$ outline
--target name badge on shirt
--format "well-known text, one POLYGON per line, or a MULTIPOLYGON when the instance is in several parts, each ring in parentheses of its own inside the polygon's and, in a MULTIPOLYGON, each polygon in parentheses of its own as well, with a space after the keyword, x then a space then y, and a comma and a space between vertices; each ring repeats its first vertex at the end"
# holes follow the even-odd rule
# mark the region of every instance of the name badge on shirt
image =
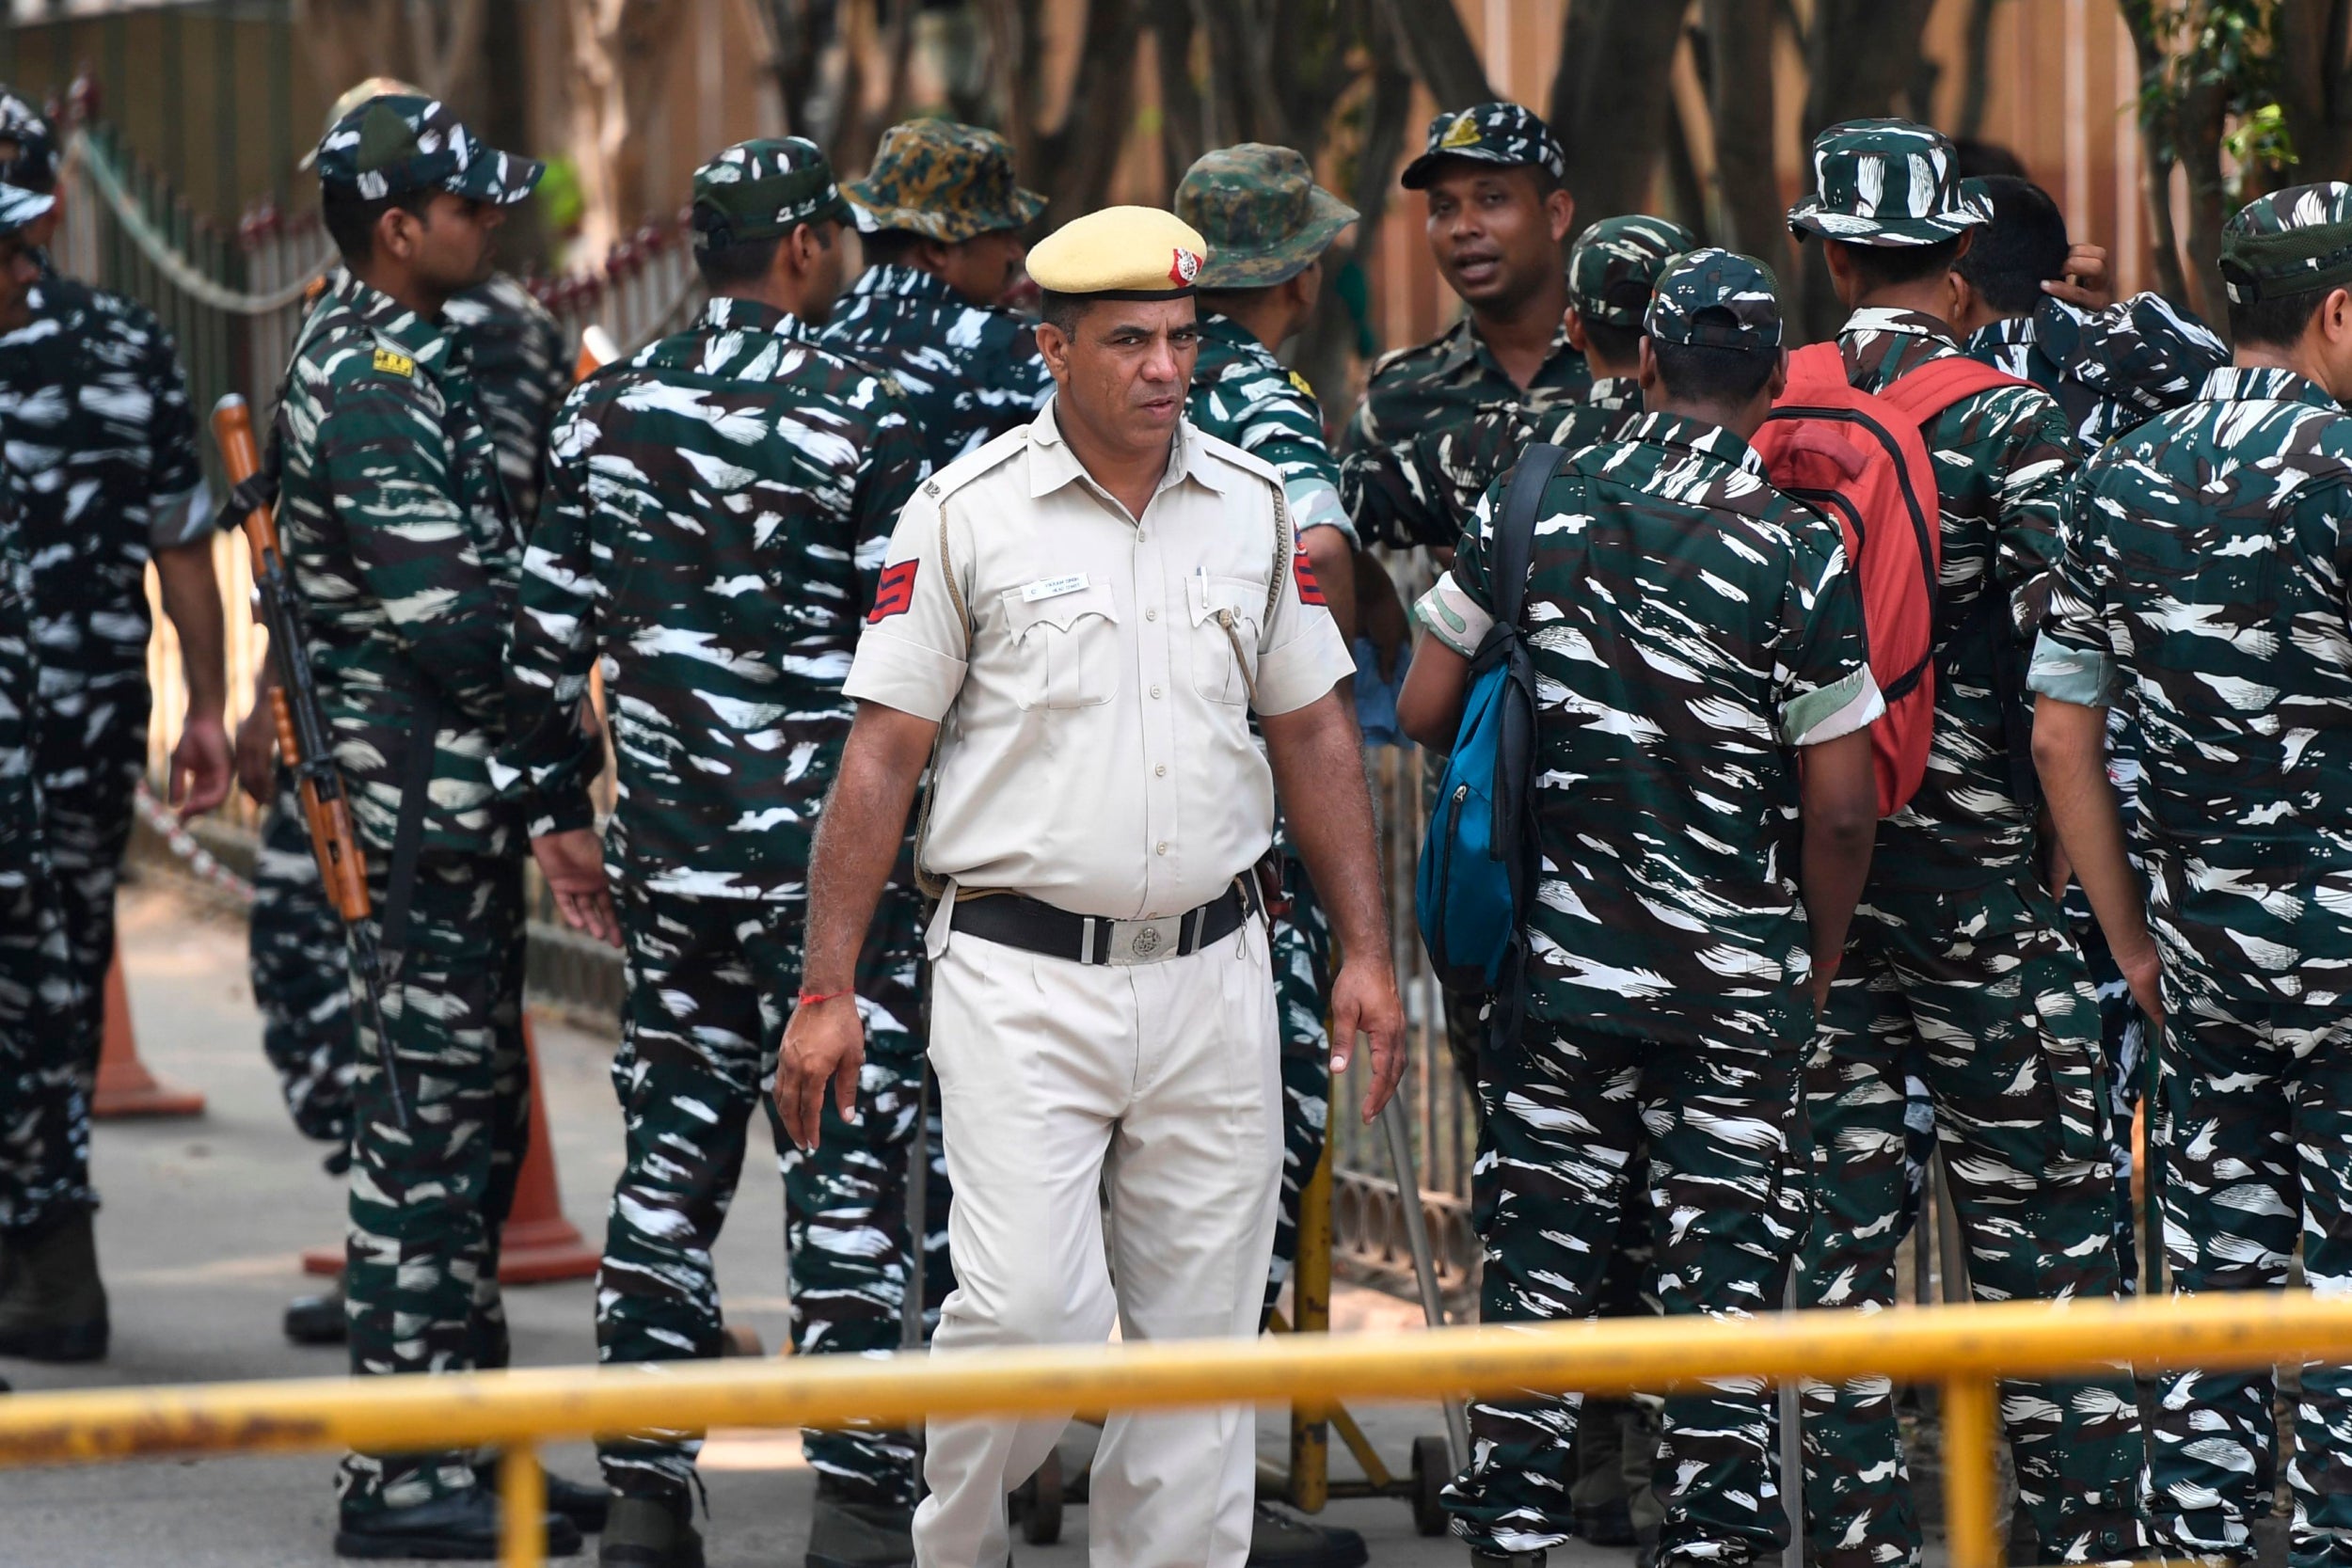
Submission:
POLYGON ((1089 586, 1089 577, 1085 573, 1038 580, 1023 587, 1021 596, 1024 601, 1032 603, 1081 591, 1089 586))

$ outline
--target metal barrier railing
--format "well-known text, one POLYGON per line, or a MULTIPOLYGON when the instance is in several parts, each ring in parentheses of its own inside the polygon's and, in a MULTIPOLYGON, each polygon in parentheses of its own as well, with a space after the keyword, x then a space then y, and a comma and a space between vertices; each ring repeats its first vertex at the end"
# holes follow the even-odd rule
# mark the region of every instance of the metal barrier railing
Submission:
POLYGON ((342 1449, 391 1452, 492 1445, 503 1450, 507 1568, 537 1568, 543 1491, 534 1445, 548 1439, 718 1427, 837 1427, 943 1418, 1256 1402, 1317 1405, 1549 1390, 1626 1393, 1729 1377, 1839 1382, 1871 1374, 1942 1386, 1944 1487, 1950 1568, 2000 1568, 2005 1554, 1994 1527, 1998 1379, 2169 1368, 2246 1369, 2289 1362, 2352 1359, 2352 1300, 2280 1291, 2124 1303, 2016 1304, 1787 1314, 1756 1320, 1624 1319, 1518 1328, 1454 1328, 1408 1333, 1025 1349, 875 1357, 831 1356, 392 1378, 297 1380, 12 1395, 0 1402, 0 1467, 213 1453, 342 1449))

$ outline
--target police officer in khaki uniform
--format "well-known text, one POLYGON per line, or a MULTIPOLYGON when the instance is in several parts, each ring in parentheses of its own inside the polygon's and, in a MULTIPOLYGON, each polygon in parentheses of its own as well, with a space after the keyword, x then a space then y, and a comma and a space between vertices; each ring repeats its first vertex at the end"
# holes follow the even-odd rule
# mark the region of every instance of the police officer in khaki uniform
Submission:
MULTIPOLYGON (((786 1126, 805 1146, 818 1136, 826 1099, 851 1105, 863 1053, 852 984, 857 950, 936 738, 937 759, 918 867, 943 894, 932 922, 931 1064, 942 1088, 958 1282, 935 1340, 943 1348, 1102 1340, 1254 1335, 1272 1241, 1282 1144, 1273 982, 1254 867, 1270 848, 1275 792, 1318 804, 1290 824, 1347 957, 1332 991, 1336 1067, 1365 1032, 1373 1051, 1367 1117, 1387 1101, 1402 1069, 1402 1030, 1353 717, 1334 689, 1353 666, 1301 555, 1274 469, 1183 418, 1199 337, 1191 285, 1207 248, 1198 233, 1164 211, 1115 207, 1074 221, 1037 247, 1029 270, 1046 293, 1039 341, 1058 390, 1041 414, 935 475, 903 512, 846 689, 860 705, 813 853, 804 974, 776 1084, 786 1126)), ((1092 1471, 1092 1560, 1127 1568, 1241 1568, 1249 1545, 1254 1459, 1248 1409, 1113 1416, 1092 1471)), ((933 1422, 914 1544, 922 1565, 1005 1561, 1007 1494, 1043 1461, 1064 1421, 933 1422)))

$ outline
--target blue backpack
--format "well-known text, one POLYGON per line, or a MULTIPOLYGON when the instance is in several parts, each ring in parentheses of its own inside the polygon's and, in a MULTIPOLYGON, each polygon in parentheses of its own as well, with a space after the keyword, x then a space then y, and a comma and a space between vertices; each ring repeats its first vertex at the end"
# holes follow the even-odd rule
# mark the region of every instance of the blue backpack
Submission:
POLYGON ((1434 969, 1443 984, 1456 990, 1500 993, 1506 1001, 1502 1029, 1516 1034, 1518 976, 1525 955, 1525 922, 1539 867, 1533 811, 1535 692, 1534 671, 1518 618, 1532 562, 1534 526, 1544 493, 1566 453, 1557 445, 1539 442, 1523 452, 1505 490, 1488 564, 1494 623, 1472 659, 1463 716, 1435 801, 1420 858, 1416 887, 1416 918, 1434 969))

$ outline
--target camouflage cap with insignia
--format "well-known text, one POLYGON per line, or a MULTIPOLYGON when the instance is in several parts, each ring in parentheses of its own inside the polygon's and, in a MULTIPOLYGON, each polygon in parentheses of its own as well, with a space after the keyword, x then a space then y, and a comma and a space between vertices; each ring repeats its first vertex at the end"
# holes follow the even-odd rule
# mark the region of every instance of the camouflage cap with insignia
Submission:
POLYGON ((1983 199, 1964 193, 1957 175, 1957 153, 1949 139, 1930 127, 1899 119, 1865 119, 1842 122, 1820 133, 1812 146, 1817 190, 1789 209, 1790 230, 1870 246, 1915 246, 1938 244, 1991 219, 1983 199))
POLYGON ((370 200, 438 189, 494 205, 510 205, 527 198, 545 171, 543 164, 488 148, 444 104, 421 94, 393 93, 373 95, 335 121, 316 147, 313 164, 326 190, 370 200))
POLYGON ((1004 138, 993 131, 943 119, 928 119, 896 124, 885 134, 866 178, 843 184, 843 193, 855 209, 855 223, 861 231, 907 230, 952 245, 986 232, 1025 228, 1045 209, 1048 198, 1017 184, 1012 150, 1004 138))
POLYGON ((1114 205, 1078 217, 1041 241, 1027 258, 1027 270, 1040 288, 1053 293, 1089 295, 1097 298, 1154 300, 1178 298, 1193 293, 1209 247, 1200 234, 1174 214, 1160 209, 1114 205))
POLYGON ((2352 184, 2332 182, 2293 187, 2260 198, 2238 211, 2224 227, 2218 261, 2229 300, 2239 305, 2352 284, 2352 184))
POLYGON ((1677 223, 1645 214, 1629 214, 1602 220, 1584 230, 1570 251, 1566 271, 1572 308, 1580 316, 1603 325, 1627 328, 1640 328, 1660 270, 1670 258, 1699 247, 1698 237, 1677 223))
POLYGON ((55 189, 61 159, 59 145, 50 121, 28 101, 9 89, 0 88, 0 182, 24 190, 46 193, 55 189))
POLYGON ((1779 347, 1783 338, 1783 323, 1774 282, 1769 271, 1756 259, 1710 246, 1677 256, 1661 271, 1644 323, 1645 334, 1658 342, 1678 345, 1728 348, 1753 352, 1779 347))
POLYGON ((728 148, 698 168, 692 178, 691 220, 696 250, 721 249, 735 244, 785 234, 797 225, 829 220, 853 224, 854 217, 836 182, 828 158, 814 143, 801 136, 753 139, 728 148))
MULTIPOLYGON (((385 75, 374 75, 363 79, 340 94, 330 107, 326 118, 326 128, 328 132, 342 119, 374 98, 386 96, 431 97, 424 90, 402 79, 385 75)), ((297 166, 307 170, 313 166, 319 153, 315 146, 304 152, 297 162, 297 166)))
POLYGON ((1204 290, 1244 290, 1273 287, 1306 270, 1359 214, 1316 182, 1306 158, 1293 149, 1252 142, 1207 152, 1191 166, 1177 187, 1173 204, 1178 216, 1200 231, 1208 243, 1210 257, 1196 281, 1204 290))
POLYGON ((1556 182, 1565 179, 1565 150, 1546 122, 1531 109, 1514 103, 1497 102, 1438 114, 1429 124, 1425 151, 1407 165, 1399 182, 1406 189, 1423 189, 1435 180, 1438 166, 1447 158, 1460 158, 1499 165, 1541 167, 1556 182))

